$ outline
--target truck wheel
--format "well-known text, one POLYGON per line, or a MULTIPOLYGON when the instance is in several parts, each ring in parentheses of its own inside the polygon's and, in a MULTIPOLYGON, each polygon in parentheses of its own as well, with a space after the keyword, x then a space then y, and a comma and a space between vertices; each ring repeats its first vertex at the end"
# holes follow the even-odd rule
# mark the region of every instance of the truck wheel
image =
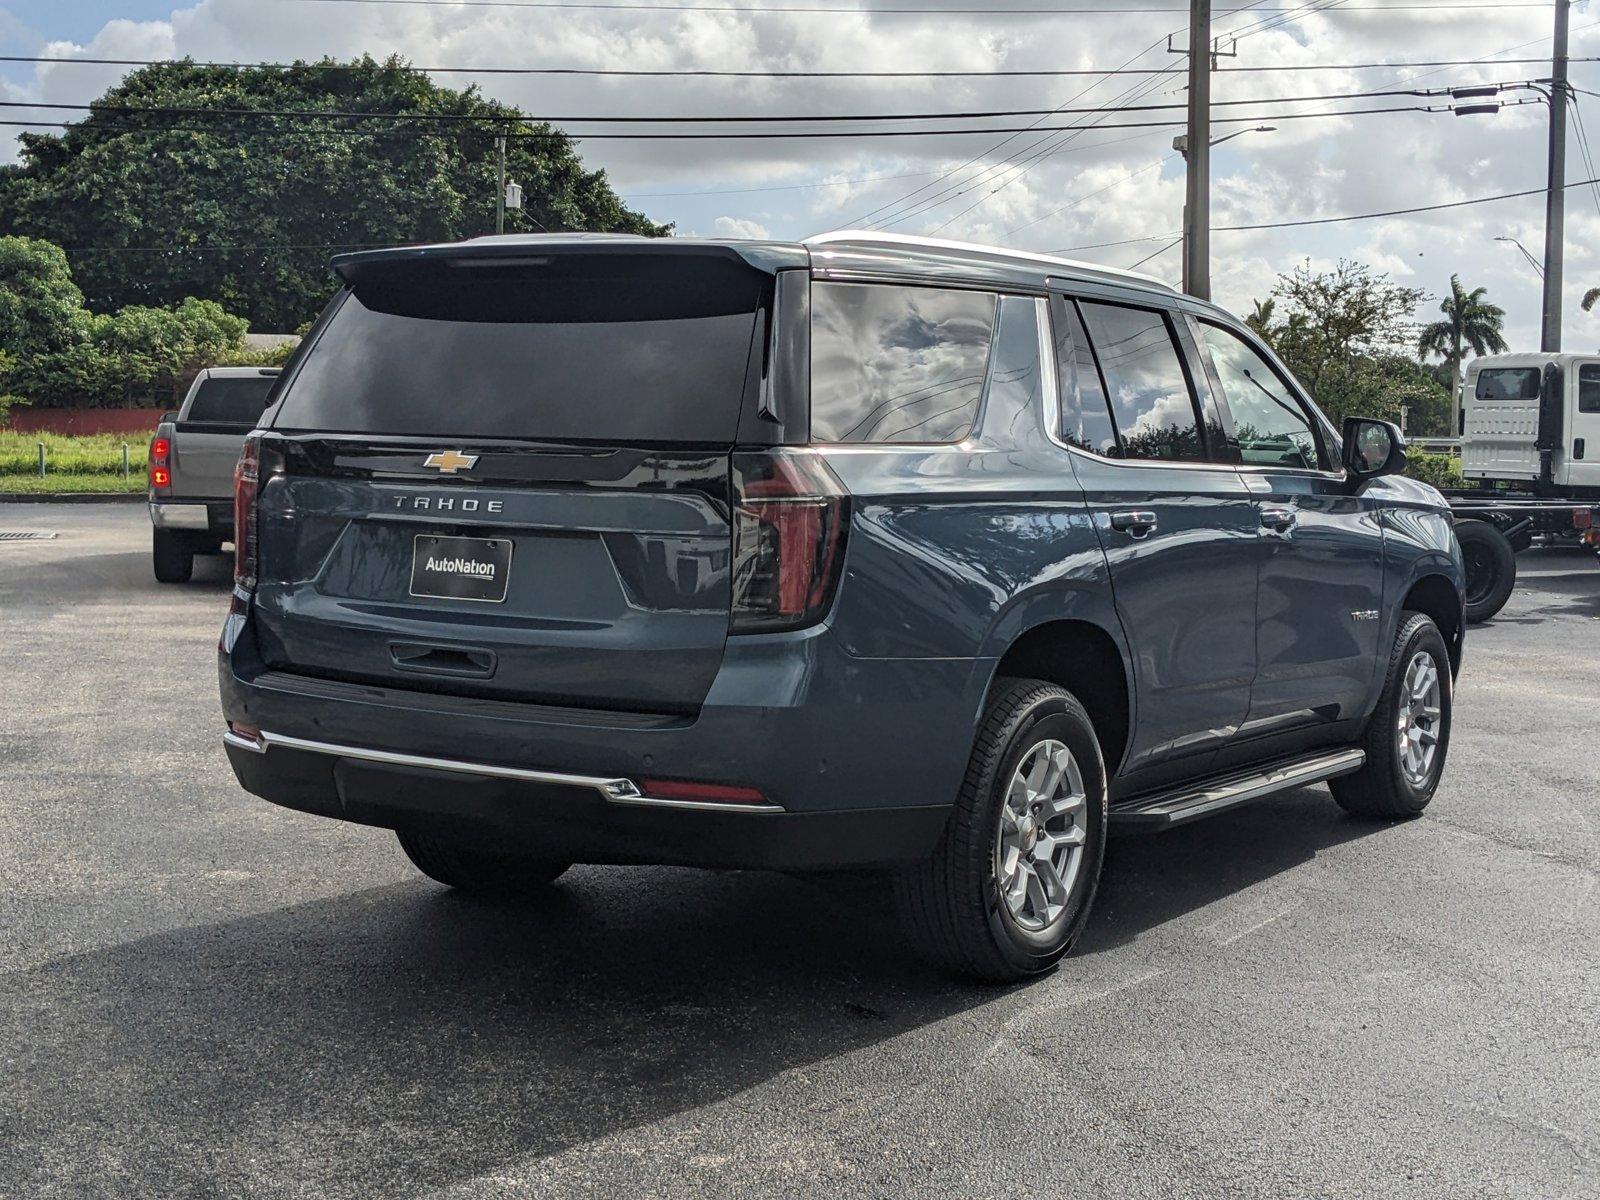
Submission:
POLYGON ((1105 771, 1095 731, 1082 705, 1065 689, 1039 680, 999 679, 994 687, 956 803, 933 857, 898 876, 897 897, 910 936, 926 958, 954 974, 1000 983, 1013 982, 1048 971, 1068 952, 1085 924, 1098 884, 1105 843, 1107 792, 1105 771))
POLYGON ((1438 786, 1448 749, 1452 709, 1452 675, 1446 644, 1435 623, 1423 613, 1405 612, 1402 616, 1391 655, 1384 691, 1362 738, 1367 761, 1359 772, 1330 780, 1330 789, 1339 805, 1356 816, 1387 819, 1414 817, 1424 810, 1438 786))
POLYGON ((467 893, 511 895, 536 891, 551 883, 569 868, 570 863, 527 856, 487 852, 459 846, 407 830, 397 830, 397 837, 403 850, 417 868, 435 881, 467 893))
POLYGON ((156 580, 163 583, 188 583, 192 575, 194 552, 192 544, 180 533, 169 529, 153 528, 152 565, 156 580))
POLYGON ((1466 618, 1469 623, 1477 623, 1490 619, 1499 612, 1511 595, 1516 576, 1516 565, 1513 547, 1503 533, 1489 522, 1478 520, 1465 520, 1456 523, 1454 527, 1456 537, 1461 548, 1466 569, 1466 618))

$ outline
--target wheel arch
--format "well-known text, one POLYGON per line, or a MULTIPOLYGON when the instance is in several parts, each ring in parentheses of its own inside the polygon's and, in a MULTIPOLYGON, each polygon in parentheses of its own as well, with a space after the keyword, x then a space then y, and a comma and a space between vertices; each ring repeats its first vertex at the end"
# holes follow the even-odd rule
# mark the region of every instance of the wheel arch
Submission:
POLYGON ((1115 777, 1125 757, 1131 735, 1133 718, 1133 685, 1128 659, 1120 639, 1096 622, 1082 618, 1048 619, 1031 625, 1015 634, 996 659, 989 690, 1000 677, 1041 679, 1069 690, 1082 703, 1093 725, 1109 777, 1115 777))
POLYGON ((1441 573, 1426 573, 1412 581, 1407 590, 1401 604, 1401 609, 1423 613, 1432 619, 1444 637, 1451 661, 1452 675, 1460 670, 1464 642, 1465 620, 1464 600, 1459 585, 1450 577, 1441 573))

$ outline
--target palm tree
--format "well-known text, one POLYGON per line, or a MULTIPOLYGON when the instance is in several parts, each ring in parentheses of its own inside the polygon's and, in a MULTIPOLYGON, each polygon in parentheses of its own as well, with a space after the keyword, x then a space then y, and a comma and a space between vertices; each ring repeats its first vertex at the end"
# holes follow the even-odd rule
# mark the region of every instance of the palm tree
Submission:
POLYGON ((1600 288, 1590 288, 1585 293, 1581 302, 1581 306, 1584 311, 1592 311, 1596 303, 1600 301, 1600 288))
POLYGON ((1264 340, 1270 340, 1275 314, 1275 301, 1271 297, 1264 301, 1258 300, 1253 301, 1254 308, 1252 313, 1245 318, 1246 325, 1264 340))
POLYGON ((1485 301, 1486 290, 1483 286, 1466 293, 1455 274, 1451 277, 1451 293, 1439 305, 1445 319, 1426 326, 1419 332, 1418 354, 1425 359, 1430 353, 1439 355, 1448 367, 1452 384, 1459 379, 1465 348, 1469 344, 1476 355, 1504 352, 1509 346, 1502 335, 1504 309, 1485 301))

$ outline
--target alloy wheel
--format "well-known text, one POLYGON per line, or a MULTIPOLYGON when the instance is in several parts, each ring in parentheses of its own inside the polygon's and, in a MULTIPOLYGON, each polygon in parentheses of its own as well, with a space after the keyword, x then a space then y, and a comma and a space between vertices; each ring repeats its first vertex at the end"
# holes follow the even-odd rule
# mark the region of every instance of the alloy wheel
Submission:
POLYGON ((1403 773, 1408 782, 1417 787, 1425 786, 1430 776, 1437 756, 1442 715, 1440 673, 1434 657, 1425 650, 1419 650, 1410 659, 1403 677, 1403 688, 1397 720, 1398 749, 1403 773))
POLYGON ((1070 749, 1060 740, 1046 739, 1033 746, 1020 760, 1001 805, 994 866, 1000 893, 1013 920, 1026 931, 1041 932, 1058 919, 1066 908, 1082 863, 1087 832, 1087 796, 1080 767, 1070 749))

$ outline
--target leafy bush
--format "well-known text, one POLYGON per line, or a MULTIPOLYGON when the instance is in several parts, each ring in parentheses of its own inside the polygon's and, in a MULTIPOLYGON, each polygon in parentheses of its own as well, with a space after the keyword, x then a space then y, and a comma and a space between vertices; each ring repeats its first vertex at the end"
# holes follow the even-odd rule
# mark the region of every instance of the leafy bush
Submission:
POLYGON ((1414 452, 1409 452, 1406 474, 1411 477, 1440 488, 1462 487, 1463 483, 1459 459, 1451 455, 1414 452))

